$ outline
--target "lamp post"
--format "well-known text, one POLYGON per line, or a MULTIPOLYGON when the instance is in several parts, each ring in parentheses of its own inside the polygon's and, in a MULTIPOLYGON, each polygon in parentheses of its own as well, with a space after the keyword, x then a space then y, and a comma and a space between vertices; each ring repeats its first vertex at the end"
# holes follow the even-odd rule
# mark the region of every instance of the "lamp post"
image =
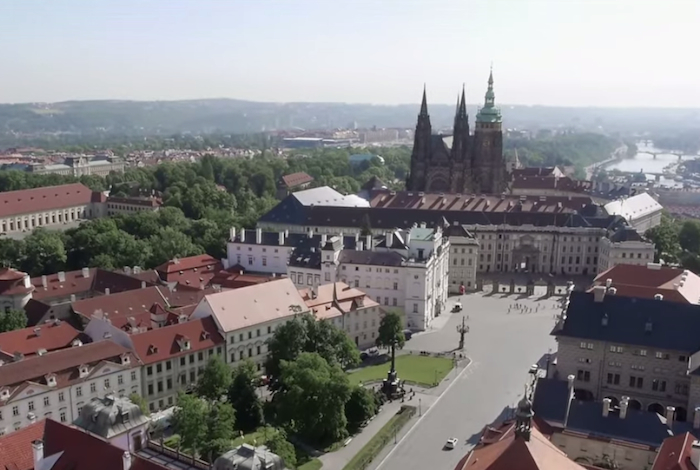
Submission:
POLYGON ((469 328, 465 323, 465 316, 463 316, 461 325, 457 325, 456 330, 460 335, 459 345, 459 349, 462 350, 464 349, 465 335, 469 332, 469 328))
POLYGON ((423 399, 419 398, 419 408, 418 406, 419 410, 419 417, 422 416, 421 404, 422 400, 423 399))

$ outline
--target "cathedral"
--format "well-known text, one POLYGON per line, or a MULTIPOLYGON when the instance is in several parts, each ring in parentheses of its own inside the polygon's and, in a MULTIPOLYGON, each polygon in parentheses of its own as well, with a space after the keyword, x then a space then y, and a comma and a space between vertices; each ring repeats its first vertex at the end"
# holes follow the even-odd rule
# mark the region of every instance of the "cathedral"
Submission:
POLYGON ((507 173, 503 153, 502 115, 499 109, 495 105, 495 96, 493 88, 493 72, 490 73, 484 106, 477 112, 474 134, 470 133, 464 89, 458 102, 452 135, 433 135, 427 107, 426 93, 424 88, 420 111, 415 132, 410 171, 406 181, 408 191, 414 191, 473 194, 501 194, 506 188, 507 173))

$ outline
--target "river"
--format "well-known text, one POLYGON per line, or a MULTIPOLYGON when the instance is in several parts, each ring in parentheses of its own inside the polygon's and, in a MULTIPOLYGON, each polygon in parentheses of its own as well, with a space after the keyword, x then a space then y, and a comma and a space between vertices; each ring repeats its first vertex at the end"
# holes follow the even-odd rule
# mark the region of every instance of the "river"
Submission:
MULTIPOLYGON (((678 156, 668 153, 663 153, 667 150, 659 149, 640 142, 637 143, 638 149, 637 154, 631 158, 626 158, 612 162, 611 164, 605 166, 605 170, 617 170, 625 172, 661 173, 665 171, 669 171, 669 165, 677 164, 679 161, 678 156), (652 152, 657 153, 656 158, 648 152, 652 152)), ((659 186, 676 187, 682 187, 682 183, 662 176, 657 183, 659 186)), ((681 160, 691 160, 699 157, 691 155, 682 155, 681 160)), ((648 175, 648 179, 653 179, 654 175, 648 175)), ((675 167, 670 170, 671 173, 675 173, 675 167)))

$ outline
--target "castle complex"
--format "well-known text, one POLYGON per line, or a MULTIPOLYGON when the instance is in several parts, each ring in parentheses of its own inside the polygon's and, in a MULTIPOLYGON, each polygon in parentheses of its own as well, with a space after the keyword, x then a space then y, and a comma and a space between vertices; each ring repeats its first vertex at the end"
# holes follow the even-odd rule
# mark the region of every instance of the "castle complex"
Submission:
POLYGON ((502 116, 499 108, 495 107, 495 96, 493 88, 493 73, 489 77, 484 106, 477 113, 474 134, 470 134, 464 88, 458 103, 454 123, 454 130, 451 136, 433 134, 427 107, 426 93, 424 88, 421 107, 415 133, 410 172, 406 184, 408 191, 419 191, 439 193, 490 194, 502 193, 506 188, 506 169, 503 154, 502 116))

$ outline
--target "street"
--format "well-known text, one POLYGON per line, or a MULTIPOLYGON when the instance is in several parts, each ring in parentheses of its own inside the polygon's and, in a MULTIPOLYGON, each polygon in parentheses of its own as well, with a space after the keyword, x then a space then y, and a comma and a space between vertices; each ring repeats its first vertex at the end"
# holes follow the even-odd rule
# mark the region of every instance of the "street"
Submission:
MULTIPOLYGON (((470 330, 465 339, 465 352, 473 361, 429 408, 423 410, 422 417, 400 437, 397 445, 389 444, 370 467, 385 470, 432 469, 451 470, 477 440, 484 427, 500 417, 506 407, 513 407, 522 396, 525 384, 529 381, 528 369, 550 350, 556 351, 555 340, 548 335, 554 324, 553 315, 557 312, 558 296, 544 300, 522 299, 515 295, 503 296, 499 294, 488 296, 480 294, 467 294, 459 298, 464 307, 464 312, 452 314, 440 329, 416 335, 407 344, 405 348, 420 351, 441 351, 458 347, 459 336, 455 329, 461 323, 463 315, 467 315, 470 330), (444 441, 454 436, 460 440, 455 449, 450 451, 443 450, 444 441), (533 310, 530 314, 513 309, 507 313, 509 307, 516 302, 533 310)), ((452 297, 449 302, 454 303, 459 297, 452 297)))

